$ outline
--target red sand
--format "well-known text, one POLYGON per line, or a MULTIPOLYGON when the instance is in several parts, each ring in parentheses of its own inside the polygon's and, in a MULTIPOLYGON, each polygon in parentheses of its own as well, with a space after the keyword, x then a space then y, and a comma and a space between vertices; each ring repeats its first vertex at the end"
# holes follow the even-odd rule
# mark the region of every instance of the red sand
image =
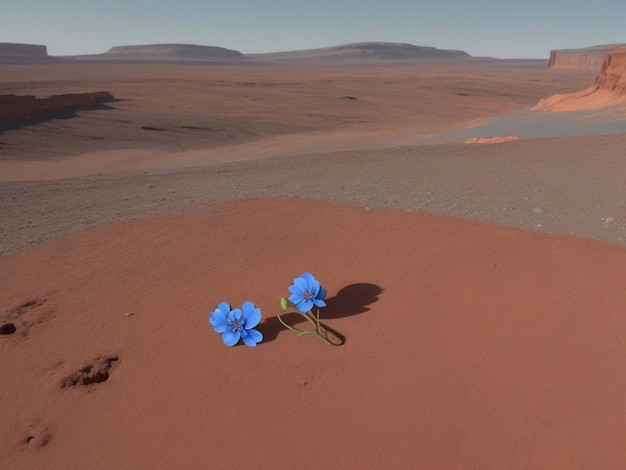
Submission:
POLYGON ((99 226, 68 238, 51 241, 0 260, 0 313, 17 327, 14 334, 0 336, 3 364, 0 468, 61 468, 466 468, 625 468, 626 462, 625 292, 626 250, 609 244, 561 236, 551 236, 442 216, 398 211, 372 211, 303 200, 269 199, 226 203, 214 215, 158 218, 144 222, 99 226), (279 301, 294 277, 309 269, 329 290, 324 322, 347 337, 344 346, 329 347, 310 337, 298 338, 278 326, 279 301), (267 339, 256 348, 226 348, 207 322, 207 314, 222 300, 238 305, 249 299, 264 311, 261 329, 267 339), (100 383, 61 388, 67 380, 98 357, 101 365, 112 364, 109 379, 100 383))
MULTIPOLYGON (((578 92, 570 94, 557 94, 541 100, 533 109, 538 110, 556 112, 565 112, 583 110, 599 109, 611 106, 620 106, 624 107, 626 103, 626 96, 617 96, 612 92, 604 90, 599 90, 594 86, 578 92)), ((622 112, 626 117, 626 109, 622 112)))
POLYGON ((74 116, 0 129, 0 331, 2 423, 0 427, 0 469, 129 468, 626 468, 625 341, 624 248, 599 242, 536 233, 442 216, 396 210, 368 210, 305 200, 319 197, 361 206, 424 209, 545 231, 578 234, 623 243, 626 226, 623 145, 626 135, 521 140, 502 146, 416 145, 425 134, 457 129, 470 121, 529 107, 542 96, 578 90, 590 82, 591 73, 547 71, 535 64, 482 64, 470 65, 257 65, 253 67, 93 64, 3 67, 5 92, 41 96, 84 89, 108 89, 121 100, 108 109, 79 112, 74 116), (346 337, 343 346, 329 347, 310 337, 298 338, 278 325, 279 299, 302 271, 311 270, 330 291, 322 321, 346 337), (225 347, 206 319, 221 300, 237 306, 249 299, 262 309, 265 341, 256 348, 225 347), (255 199, 214 206, 215 201, 290 195, 304 199, 255 199), (149 221, 105 224, 157 216, 149 221))

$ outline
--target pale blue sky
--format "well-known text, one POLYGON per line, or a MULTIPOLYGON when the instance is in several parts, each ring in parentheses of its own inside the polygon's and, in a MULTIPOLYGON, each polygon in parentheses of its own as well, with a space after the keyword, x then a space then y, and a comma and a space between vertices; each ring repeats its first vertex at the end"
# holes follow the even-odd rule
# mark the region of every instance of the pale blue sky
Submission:
POLYGON ((445 49, 461 49, 474 56, 488 56, 502 58, 548 58, 550 50, 626 42, 626 0, 473 0, 434 0, 430 1, 388 0, 320 0, 298 1, 276 0, 105 0, 2 0, 0 23, 0 41, 48 45, 49 55, 70 55, 102 53, 114 46, 165 43, 185 43, 225 47, 245 53, 270 52, 327 47, 346 43, 369 41, 402 42, 445 49))

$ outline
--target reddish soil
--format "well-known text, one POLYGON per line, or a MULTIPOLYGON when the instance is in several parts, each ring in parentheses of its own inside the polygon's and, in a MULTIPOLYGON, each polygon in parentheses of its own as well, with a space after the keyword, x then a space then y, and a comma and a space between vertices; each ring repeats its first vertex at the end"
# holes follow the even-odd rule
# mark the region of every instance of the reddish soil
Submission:
POLYGON ((95 64, 11 66, 2 69, 2 93, 48 96, 80 88, 109 90, 118 100, 108 109, 80 111, 73 117, 2 128, 0 136, 0 354, 3 360, 0 394, 4 409, 0 433, 0 468, 311 468, 622 468, 626 466, 625 354, 626 197, 625 134, 510 141, 499 145, 425 144, 423 137, 533 105, 542 97, 579 90, 593 82, 594 73, 544 69, 545 64, 486 63, 481 65, 260 65, 238 66, 95 64), (310 270, 329 291, 322 321, 346 340, 341 346, 328 346, 311 337, 298 338, 278 324, 279 301, 295 277, 310 270), (222 300, 238 306, 247 299, 263 310, 261 345, 226 348, 206 319, 222 300))

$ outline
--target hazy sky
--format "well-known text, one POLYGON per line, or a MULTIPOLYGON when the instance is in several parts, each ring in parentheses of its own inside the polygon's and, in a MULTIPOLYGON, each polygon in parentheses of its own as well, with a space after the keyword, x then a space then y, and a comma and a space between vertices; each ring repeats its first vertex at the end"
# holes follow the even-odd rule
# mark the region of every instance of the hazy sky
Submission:
POLYGON ((401 42, 447 49, 461 49, 472 55, 505 58, 548 58, 550 50, 626 42, 626 0, 432 0, 428 1, 410 0, 222 0, 2 0, 0 23, 0 41, 48 45, 49 55, 69 55, 101 53, 114 46, 165 43, 185 43, 225 47, 247 53, 308 49, 364 41, 401 42))

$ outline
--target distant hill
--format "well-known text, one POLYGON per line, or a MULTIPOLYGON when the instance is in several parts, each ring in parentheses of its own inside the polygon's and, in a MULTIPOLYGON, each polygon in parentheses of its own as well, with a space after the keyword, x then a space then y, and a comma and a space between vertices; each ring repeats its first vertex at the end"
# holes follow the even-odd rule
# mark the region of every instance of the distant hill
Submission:
POLYGON ((586 69, 595 70, 600 70, 604 59, 612 48, 626 45, 622 44, 615 44, 613 45, 603 45, 584 48, 572 49, 552 50, 550 54, 549 68, 586 69))
POLYGON ((251 58, 259 59, 302 60, 349 60, 353 59, 400 60, 453 59, 471 58, 466 52, 458 50, 443 50, 432 47, 420 46, 403 43, 366 42, 342 45, 326 48, 269 53, 247 54, 251 58))
POLYGON ((14 43, 0 43, 0 57, 47 57, 47 49, 45 45, 37 45, 14 43))
POLYGON ((47 53, 47 47, 44 45, 36 45, 16 43, 0 43, 0 63, 23 63, 43 61, 48 61, 52 59, 47 53))
POLYGON ((102 59, 131 60, 201 60, 228 59, 243 59, 247 58, 241 52, 219 47, 198 45, 182 44, 155 44, 153 45, 145 45, 123 46, 114 47, 105 53, 100 55, 91 57, 102 59))

